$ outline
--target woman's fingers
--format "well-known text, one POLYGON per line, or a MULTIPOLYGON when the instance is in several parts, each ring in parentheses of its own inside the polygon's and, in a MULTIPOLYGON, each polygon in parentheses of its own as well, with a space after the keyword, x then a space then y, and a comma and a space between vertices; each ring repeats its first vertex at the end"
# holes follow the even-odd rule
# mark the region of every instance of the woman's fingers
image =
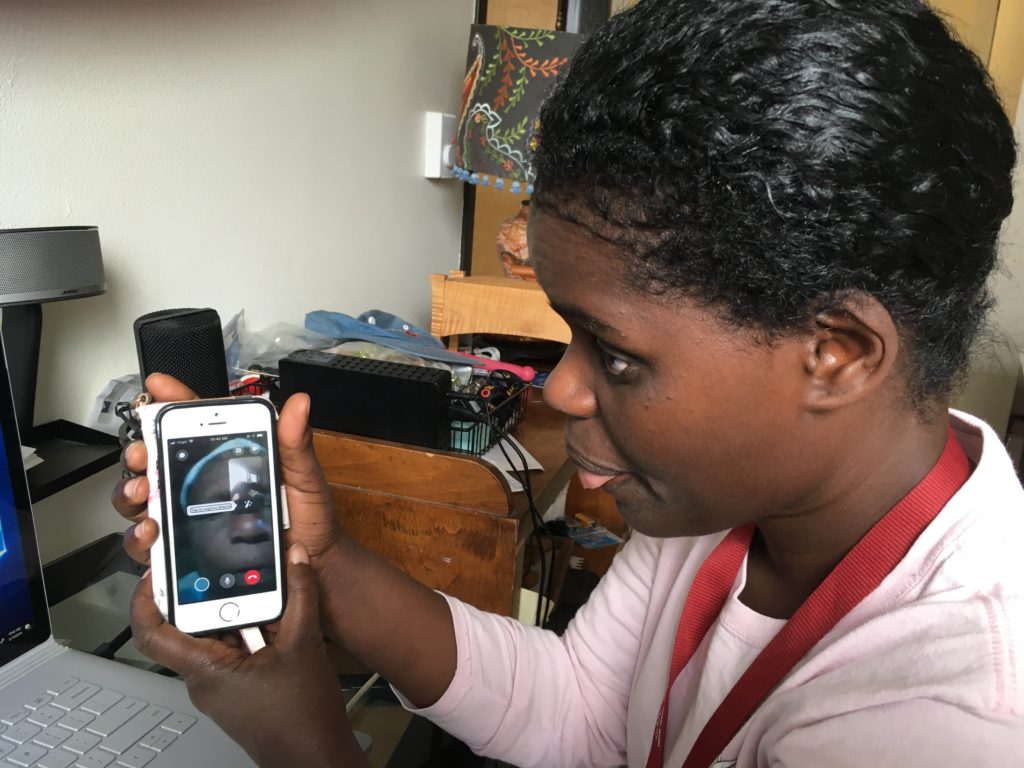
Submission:
POLYGON ((140 651, 158 663, 177 672, 184 677, 205 673, 226 663, 236 662, 241 658, 240 651, 210 638, 194 638, 182 632, 165 621, 153 598, 152 575, 147 573, 139 582, 131 601, 131 624, 135 642, 140 651))
POLYGON ((146 390, 156 402, 167 402, 199 399, 197 395, 187 386, 172 376, 160 373, 153 373, 146 378, 145 386, 146 390))
POLYGON ((115 485, 111 497, 112 506, 124 517, 132 521, 137 522, 144 518, 146 514, 149 491, 149 484, 147 478, 143 476, 119 480, 115 485))
MULTIPOLYGON (((112 493, 112 504, 124 518, 135 521, 141 519, 145 511, 149 493, 148 482, 143 476, 147 469, 148 459, 148 452, 142 440, 129 443, 123 450, 121 456, 121 464, 127 472, 137 476, 123 479, 116 484, 112 493)), ((146 380, 146 389, 156 402, 165 402, 197 399, 195 393, 180 381, 166 374, 152 374, 146 380)))
POLYGON ((135 523, 126 532, 123 542, 123 546, 127 554, 135 561, 144 564, 150 563, 150 549, 155 542, 159 531, 158 523, 148 517, 147 503, 149 491, 149 483, 145 476, 123 479, 117 482, 112 493, 111 500, 114 507, 123 517, 135 523))
POLYGON ((147 468, 147 462, 148 454, 144 443, 140 440, 129 443, 123 448, 121 455, 120 462, 123 468, 129 472, 136 474, 144 473, 147 468))
MULTIPOLYGON (((125 539, 125 550, 137 561, 144 563, 149 561, 148 549, 156 538, 157 530, 155 523, 148 526, 141 525, 146 519, 149 490, 149 483, 145 475, 148 463, 148 451, 143 441, 139 440, 126 445, 121 454, 121 463, 127 473, 136 476, 123 478, 116 483, 111 494, 112 505, 123 517, 138 524, 134 529, 130 529, 125 539)), ((165 402, 197 399, 195 393, 183 383, 166 374, 152 374, 146 380, 146 389, 156 402, 165 402)))
POLYGON ((158 526, 156 522, 147 518, 141 520, 133 526, 128 529, 124 537, 123 546, 127 554, 134 560, 147 565, 150 561, 150 550, 156 540, 158 533, 158 526))

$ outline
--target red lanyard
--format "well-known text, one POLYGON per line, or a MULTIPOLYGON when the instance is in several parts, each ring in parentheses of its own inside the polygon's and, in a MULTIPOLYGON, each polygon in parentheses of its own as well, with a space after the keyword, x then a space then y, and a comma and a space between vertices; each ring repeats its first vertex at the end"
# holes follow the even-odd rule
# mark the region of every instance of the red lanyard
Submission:
MULTIPOLYGON (((682 768, 707 768, 717 758, 760 703, 801 658, 852 609, 880 585, 884 578, 896 567, 919 536, 970 476, 969 462, 950 430, 942 456, 926 477, 874 525, 800 607, 744 673, 702 729, 682 768)), ((670 690, 723 608, 752 540, 754 524, 747 524, 728 533, 701 566, 690 589, 679 624, 671 662, 668 687, 656 722, 647 768, 663 768, 666 724, 670 690)))

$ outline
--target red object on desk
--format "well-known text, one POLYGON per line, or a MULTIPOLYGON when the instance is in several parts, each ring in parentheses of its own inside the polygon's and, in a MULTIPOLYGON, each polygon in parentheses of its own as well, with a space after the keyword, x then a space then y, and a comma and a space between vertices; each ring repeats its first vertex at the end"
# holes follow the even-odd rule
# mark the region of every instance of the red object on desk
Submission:
POLYGON ((463 352, 457 352, 459 354, 472 360, 472 364, 475 368, 479 368, 487 371, 502 370, 508 371, 518 376, 524 383, 528 383, 532 382, 536 375, 536 370, 529 366, 523 366, 497 361, 463 352))

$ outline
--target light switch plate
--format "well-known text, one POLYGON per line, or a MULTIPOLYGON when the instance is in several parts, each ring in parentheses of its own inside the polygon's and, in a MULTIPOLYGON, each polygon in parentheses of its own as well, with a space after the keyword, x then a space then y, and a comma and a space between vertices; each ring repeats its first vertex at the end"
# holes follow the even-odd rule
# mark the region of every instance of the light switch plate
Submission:
POLYGON ((450 114, 435 112, 426 112, 424 119, 424 177, 434 179, 453 178, 453 169, 445 162, 446 148, 451 146, 456 133, 456 117, 450 114))

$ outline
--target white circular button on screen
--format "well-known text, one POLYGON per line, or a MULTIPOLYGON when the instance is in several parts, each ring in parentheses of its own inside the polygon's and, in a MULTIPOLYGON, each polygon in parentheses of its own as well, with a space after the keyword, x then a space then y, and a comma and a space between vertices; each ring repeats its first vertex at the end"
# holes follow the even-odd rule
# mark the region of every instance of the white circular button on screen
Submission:
POLYGON ((240 611, 239 607, 236 603, 228 602, 222 605, 219 612, 220 618, 226 622, 231 622, 238 618, 240 611))

